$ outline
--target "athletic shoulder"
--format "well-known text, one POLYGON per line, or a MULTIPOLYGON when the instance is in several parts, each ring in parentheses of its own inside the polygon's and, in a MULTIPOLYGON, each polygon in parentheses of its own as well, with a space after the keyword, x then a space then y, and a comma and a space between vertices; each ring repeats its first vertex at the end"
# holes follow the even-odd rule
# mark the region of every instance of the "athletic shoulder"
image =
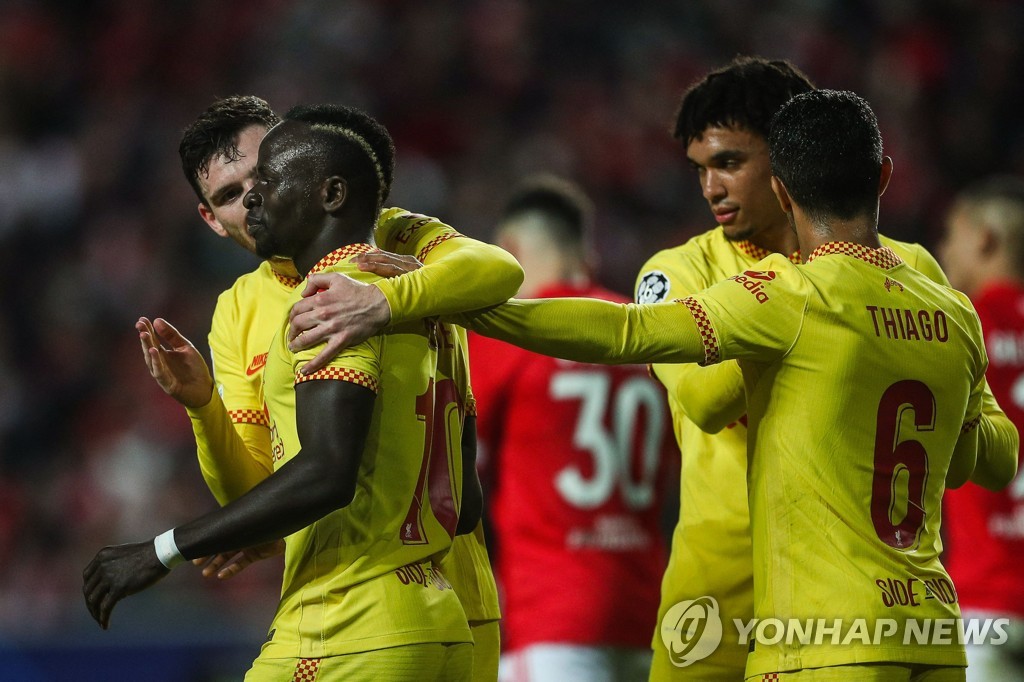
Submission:
POLYGON ((275 280, 275 276, 269 262, 264 261, 255 269, 238 277, 232 285, 218 295, 215 311, 215 316, 220 312, 235 308, 242 302, 251 303, 265 286, 275 280))
POLYGON ((719 258, 724 249, 731 248, 720 227, 693 237, 680 245, 658 251, 644 263, 637 278, 634 290, 636 302, 653 303, 685 296, 705 288, 722 278, 714 271, 713 265, 719 258))
POLYGON ((879 238, 882 245, 889 248, 906 263, 911 267, 920 272, 933 281, 944 286, 949 286, 948 280, 934 256, 921 244, 896 240, 880 234, 879 238))
POLYGON ((374 242, 380 249, 400 253, 408 253, 412 245, 416 245, 427 234, 433 239, 457 236, 458 232, 452 227, 435 217, 412 212, 397 206, 382 209, 374 230, 374 242))

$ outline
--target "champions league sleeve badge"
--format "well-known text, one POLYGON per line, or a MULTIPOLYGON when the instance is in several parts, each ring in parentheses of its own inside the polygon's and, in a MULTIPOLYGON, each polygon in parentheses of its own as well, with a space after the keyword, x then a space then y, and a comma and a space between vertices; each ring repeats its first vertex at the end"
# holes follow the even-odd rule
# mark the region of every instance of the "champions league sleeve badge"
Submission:
POLYGON ((654 270, 644 275, 639 283, 636 294, 636 302, 642 304, 656 303, 665 300, 670 290, 670 283, 668 277, 661 271, 654 270))

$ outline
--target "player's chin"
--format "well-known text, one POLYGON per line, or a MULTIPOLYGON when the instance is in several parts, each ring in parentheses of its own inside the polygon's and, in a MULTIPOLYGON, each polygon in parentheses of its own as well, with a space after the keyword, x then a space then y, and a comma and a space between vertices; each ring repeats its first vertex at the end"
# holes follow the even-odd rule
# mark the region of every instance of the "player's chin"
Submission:
POLYGON ((748 240, 756 234, 757 230, 752 226, 744 222, 733 221, 732 223, 722 225, 724 235, 727 240, 732 241, 739 241, 748 240))

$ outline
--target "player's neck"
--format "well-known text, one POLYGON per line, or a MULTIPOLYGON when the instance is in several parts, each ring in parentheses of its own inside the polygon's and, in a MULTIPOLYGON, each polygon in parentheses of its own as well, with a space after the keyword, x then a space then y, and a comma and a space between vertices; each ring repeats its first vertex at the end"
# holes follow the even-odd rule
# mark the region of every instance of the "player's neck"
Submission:
POLYGON ((268 261, 271 268, 275 273, 282 277, 289 279, 301 279, 294 262, 289 259, 274 257, 268 261))
POLYGON ((762 230, 750 237, 748 241, 758 247, 772 253, 780 253, 788 256, 798 249, 798 237, 789 224, 785 223, 780 226, 762 230))
POLYGON ((352 244, 363 243, 370 243, 373 225, 366 226, 361 224, 355 226, 351 221, 329 220, 323 228, 301 252, 297 254, 294 259, 295 266, 302 277, 307 276, 310 270, 325 257, 336 250, 352 244))
POLYGON ((801 252, 805 258, 824 244, 832 242, 845 242, 857 244, 873 249, 879 249, 881 245, 878 234, 876 217, 872 215, 846 219, 829 218, 825 220, 796 219, 797 233, 801 252))

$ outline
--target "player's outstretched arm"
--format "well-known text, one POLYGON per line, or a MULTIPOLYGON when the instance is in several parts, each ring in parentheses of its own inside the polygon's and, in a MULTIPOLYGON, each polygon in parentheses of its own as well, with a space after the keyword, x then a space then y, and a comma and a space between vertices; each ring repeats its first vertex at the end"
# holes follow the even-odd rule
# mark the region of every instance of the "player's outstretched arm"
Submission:
POLYGON ((424 268, 411 271, 400 277, 393 277, 375 283, 387 299, 391 314, 391 324, 480 309, 506 301, 517 293, 524 279, 523 269, 512 255, 497 246, 461 236, 441 242, 422 255, 424 268))
POLYGON ((295 532, 333 511, 349 504, 355 492, 356 478, 376 396, 372 390, 347 382, 325 380, 306 382, 296 386, 296 424, 303 449, 265 480, 234 502, 169 531, 170 550, 167 545, 168 533, 161 535, 164 558, 158 557, 154 541, 106 548, 100 551, 85 570, 83 590, 89 611, 102 627, 108 628, 111 613, 117 602, 150 586, 166 575, 168 568, 187 559, 213 555, 271 542, 295 532))
POLYGON ((232 424, 220 396, 214 389, 214 382, 205 360, 193 344, 172 325, 161 317, 151 320, 142 316, 136 325, 148 371, 165 392, 185 407, 189 415, 196 439, 200 469, 208 486, 220 504, 225 504, 243 494, 271 473, 267 455, 255 443, 268 440, 268 434, 257 432, 244 435, 238 431, 265 429, 257 426, 232 424))
POLYGON ((424 257, 423 268, 415 257, 379 251, 361 255, 358 259, 361 268, 390 278, 366 285, 339 274, 314 275, 309 278, 302 300, 296 303, 290 314, 289 346, 294 351, 309 348, 326 340, 328 345, 301 371, 311 373, 321 368, 341 350, 361 342, 378 332, 389 324, 483 308, 505 301, 516 293, 523 280, 523 271, 515 259, 499 247, 461 236, 445 241, 434 247, 424 257))
POLYGON ((83 592, 88 610, 92 616, 103 629, 108 629, 112 611, 118 602, 126 597, 150 587, 168 574, 169 570, 158 558, 152 541, 140 543, 109 546, 99 551, 83 572, 83 592))
POLYGON ((487 336, 507 342, 533 352, 580 362, 603 364, 630 364, 688 362, 705 361, 705 347, 693 316, 687 307, 678 303, 663 303, 646 305, 622 304, 587 298, 558 298, 550 299, 512 300, 484 311, 448 316, 446 320, 487 336))

